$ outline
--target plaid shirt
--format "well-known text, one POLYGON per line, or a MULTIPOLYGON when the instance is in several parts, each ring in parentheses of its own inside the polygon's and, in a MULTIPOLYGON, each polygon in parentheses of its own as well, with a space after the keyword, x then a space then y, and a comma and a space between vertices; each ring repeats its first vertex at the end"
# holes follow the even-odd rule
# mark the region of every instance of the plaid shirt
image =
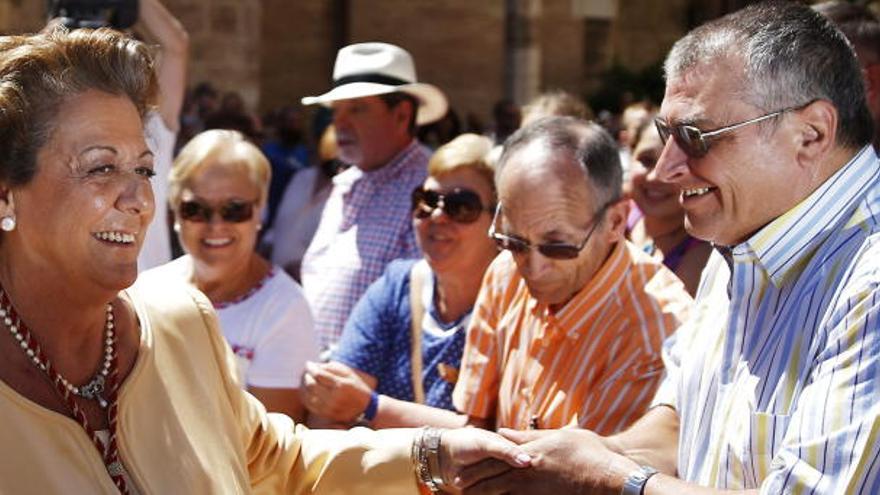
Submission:
POLYGON ((304 257, 302 267, 302 279, 304 291, 312 309, 321 348, 326 349, 337 342, 351 310, 370 284, 380 276, 390 261, 401 258, 417 258, 421 256, 415 241, 410 210, 411 191, 426 180, 429 151, 414 140, 383 168, 368 172, 352 167, 334 178, 334 187, 324 209, 319 227, 304 257))

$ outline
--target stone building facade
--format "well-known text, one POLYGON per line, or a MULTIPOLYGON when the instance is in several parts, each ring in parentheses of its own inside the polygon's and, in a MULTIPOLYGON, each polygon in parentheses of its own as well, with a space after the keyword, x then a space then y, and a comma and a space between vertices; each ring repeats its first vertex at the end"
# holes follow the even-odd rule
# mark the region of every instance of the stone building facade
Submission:
MULTIPOLYGON (((163 0, 190 32, 192 51, 190 82, 210 81, 222 90, 238 90, 255 111, 297 102, 301 96, 320 93, 329 87, 333 61, 337 47, 354 42, 379 40, 400 44, 415 57, 420 79, 441 86, 460 115, 472 113, 487 122, 492 104, 505 95, 520 104, 541 90, 559 88, 588 96, 601 86, 603 76, 612 65, 635 73, 658 63, 675 40, 697 23, 743 6, 746 0, 435 0, 163 0)), ((0 31, 11 33, 38 30, 45 20, 46 3, 40 0, 0 0, 0 31)))

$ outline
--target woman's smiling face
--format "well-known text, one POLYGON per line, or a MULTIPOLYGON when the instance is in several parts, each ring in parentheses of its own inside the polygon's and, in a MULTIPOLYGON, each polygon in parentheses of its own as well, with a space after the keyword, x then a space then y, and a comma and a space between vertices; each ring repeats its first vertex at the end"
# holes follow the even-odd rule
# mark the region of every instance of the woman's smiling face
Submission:
POLYGON ((4 242, 20 256, 29 260, 29 265, 39 267, 74 284, 94 284, 105 289, 120 290, 132 284, 137 277, 137 257, 155 208, 150 178, 153 174, 153 156, 145 142, 141 117, 129 98, 91 90, 67 99, 60 107, 47 142, 36 154, 37 171, 30 183, 12 189, 10 206, 17 219, 17 228, 4 236, 4 242))

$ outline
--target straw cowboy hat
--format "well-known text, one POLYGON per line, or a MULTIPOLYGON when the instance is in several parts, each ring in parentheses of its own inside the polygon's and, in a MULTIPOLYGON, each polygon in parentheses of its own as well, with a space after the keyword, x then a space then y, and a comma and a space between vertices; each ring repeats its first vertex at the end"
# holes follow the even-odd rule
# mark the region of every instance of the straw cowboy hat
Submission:
POLYGON ((376 42, 349 45, 339 50, 333 72, 333 89, 321 95, 305 97, 301 100, 304 105, 322 104, 329 107, 333 101, 398 92, 404 92, 415 97, 419 103, 416 121, 419 126, 439 120, 445 115, 448 105, 445 95, 436 86, 417 82, 415 68, 411 55, 405 50, 392 44, 376 42))

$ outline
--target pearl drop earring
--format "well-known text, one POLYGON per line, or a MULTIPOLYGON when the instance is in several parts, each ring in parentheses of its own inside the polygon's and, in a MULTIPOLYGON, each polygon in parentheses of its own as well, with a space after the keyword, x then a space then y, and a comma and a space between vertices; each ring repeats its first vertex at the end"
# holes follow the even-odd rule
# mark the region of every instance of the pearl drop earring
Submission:
POLYGON ((14 215, 7 215, 0 218, 0 229, 6 232, 10 232, 14 230, 16 226, 16 220, 14 215))

